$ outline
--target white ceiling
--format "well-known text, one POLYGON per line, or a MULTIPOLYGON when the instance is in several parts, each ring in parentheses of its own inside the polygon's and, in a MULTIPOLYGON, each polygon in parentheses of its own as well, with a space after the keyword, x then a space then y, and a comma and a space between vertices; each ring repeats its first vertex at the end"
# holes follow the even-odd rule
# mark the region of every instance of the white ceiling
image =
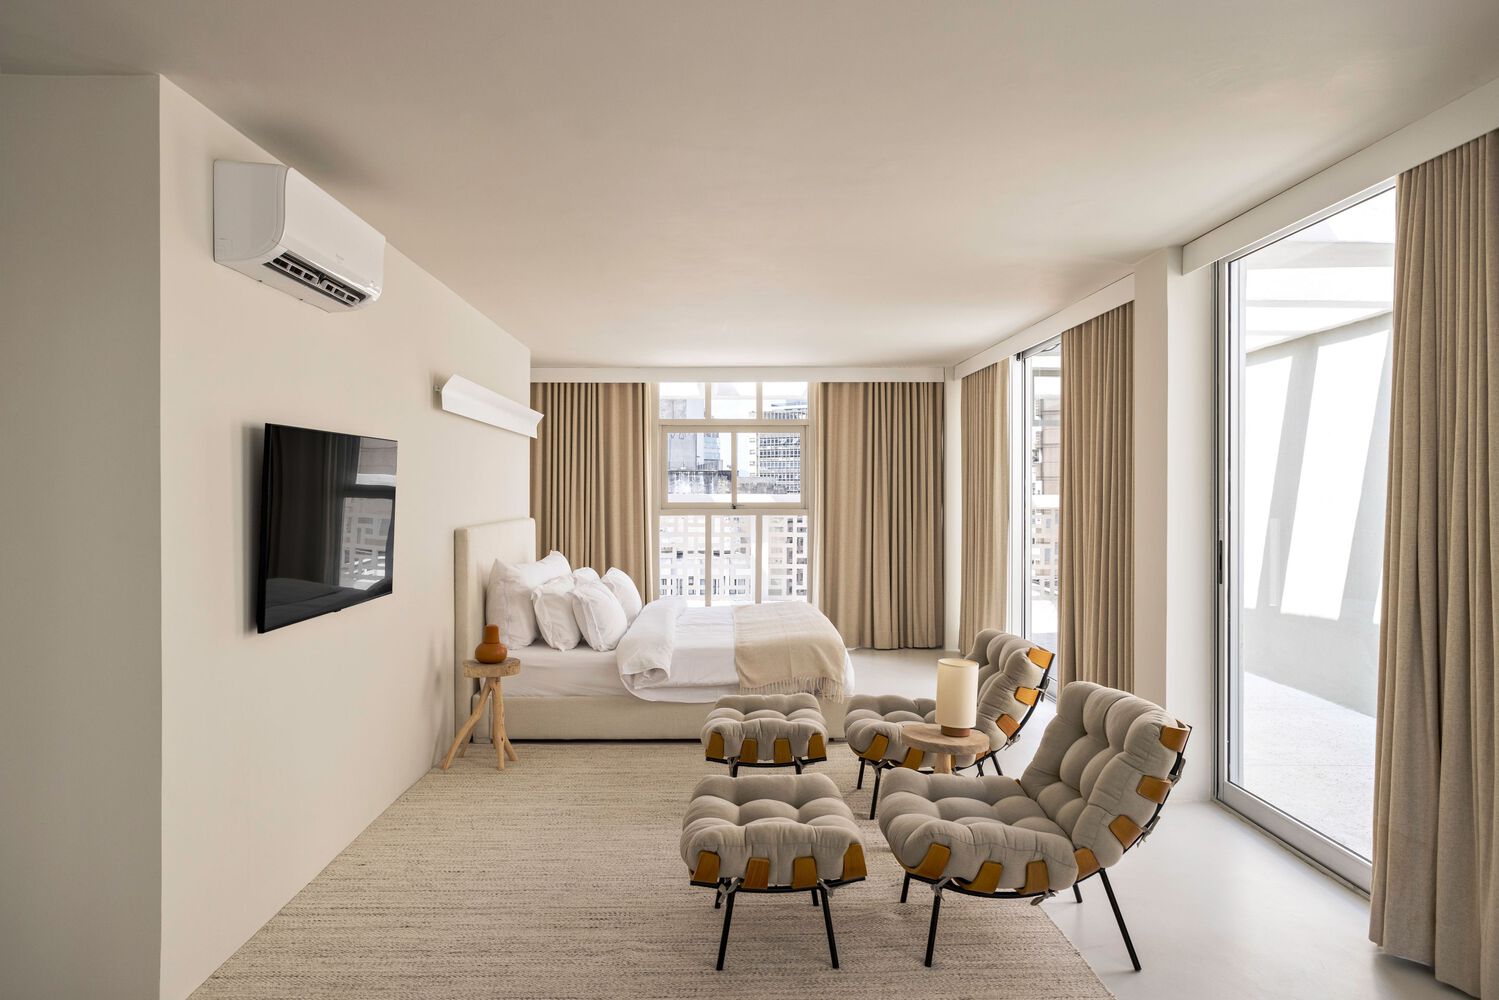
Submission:
POLYGON ((396 246, 530 346, 538 365, 861 365, 953 363, 1106 284, 1151 250, 1188 240, 1499 74, 1499 4, 1489 0, 1323 0, 1003 3, 893 0, 754 2, 411 0, 247 2, 243 0, 7 0, 0 8, 0 71, 25 73, 160 72, 382 229, 396 246))

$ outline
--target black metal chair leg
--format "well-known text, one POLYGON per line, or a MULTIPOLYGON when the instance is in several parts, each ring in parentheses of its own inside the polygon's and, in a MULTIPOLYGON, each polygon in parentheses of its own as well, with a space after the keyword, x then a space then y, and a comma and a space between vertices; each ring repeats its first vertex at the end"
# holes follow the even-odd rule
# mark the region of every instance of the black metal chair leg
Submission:
POLYGON ((856 790, 862 790, 865 773, 866 761, 862 758, 860 758, 859 765, 859 771, 856 786, 856 790))
POLYGON ((737 761, 730 763, 730 777, 737 777, 738 765, 737 761))
POLYGON ((1141 966, 1109 879, 1106 870, 1100 870, 1099 874, 1102 881, 1112 909, 1135 971, 1141 971, 1141 966))
POLYGON ((735 893, 730 891, 727 895, 727 904, 724 908, 725 912, 716 967, 717 972, 723 970, 733 911, 735 893))
POLYGON ((798 760, 794 760, 793 764, 796 774, 803 774, 803 767, 802 763, 798 760))
POLYGON ((980 757, 976 762, 977 766, 977 772, 979 776, 984 776, 984 758, 980 757))
POLYGON ((882 776, 884 768, 877 765, 875 768, 875 779, 874 783, 869 816, 870 820, 875 819, 882 776))
POLYGON ((1076 903, 1082 903, 1082 898, 1080 890, 1080 886, 1075 882, 1073 888, 1076 903))
POLYGON ((941 894, 934 894, 929 932, 924 963, 926 967, 930 968, 932 964, 934 947, 936 937, 941 904, 941 894))
POLYGON ((714 908, 719 909, 722 905, 723 897, 721 893, 715 892, 714 908))
POLYGON ((902 886, 902 890, 900 900, 903 904, 907 902, 909 886, 910 886, 911 877, 908 872, 904 877, 902 886))
POLYGON ((812 904, 816 908, 819 904, 819 890, 816 889, 811 890, 812 904))
POLYGON ((836 943, 829 905, 829 896, 827 888, 820 888, 822 907, 828 941, 829 950, 832 968, 836 970, 840 967, 837 951, 836 943))

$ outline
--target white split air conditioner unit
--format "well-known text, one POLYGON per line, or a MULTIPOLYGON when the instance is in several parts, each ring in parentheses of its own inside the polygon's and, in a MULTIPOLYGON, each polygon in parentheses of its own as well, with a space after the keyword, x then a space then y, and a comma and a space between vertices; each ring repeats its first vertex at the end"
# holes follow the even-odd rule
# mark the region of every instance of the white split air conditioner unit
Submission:
POLYGON ((331 313, 366 307, 381 296, 385 237, 293 169, 281 165, 218 160, 214 165, 214 260, 331 313))

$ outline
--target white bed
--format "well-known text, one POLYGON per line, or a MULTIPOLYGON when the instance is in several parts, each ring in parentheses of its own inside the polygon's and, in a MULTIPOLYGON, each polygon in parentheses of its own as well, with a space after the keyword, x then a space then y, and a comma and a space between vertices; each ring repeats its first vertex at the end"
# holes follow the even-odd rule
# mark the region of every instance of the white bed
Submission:
POLYGON ((599 651, 582 644, 571 650, 555 650, 541 641, 511 652, 524 664, 522 673, 506 681, 503 689, 508 706, 510 698, 571 697, 633 697, 648 701, 675 703, 712 703, 725 694, 735 693, 735 687, 722 685, 646 688, 633 693, 622 683, 615 651, 599 651))
MULTIPOLYGON (((633 695, 621 679, 615 652, 599 652, 585 646, 561 652, 540 642, 511 652, 522 661, 521 673, 503 682, 506 724, 512 738, 522 739, 697 739, 711 705, 721 696, 738 692, 735 682, 639 689, 633 695)), ((535 522, 528 518, 462 528, 455 530, 454 615, 455 726, 469 715, 477 685, 462 676, 461 666, 483 634, 485 588, 493 561, 526 562, 535 559, 535 522)), ((822 702, 831 736, 841 737, 845 702, 822 702)), ((711 663, 703 676, 716 681, 730 680, 719 663, 711 663)), ((475 733, 488 734, 487 719, 476 727, 475 733)), ((852 669, 849 665, 846 690, 852 691, 852 669)))

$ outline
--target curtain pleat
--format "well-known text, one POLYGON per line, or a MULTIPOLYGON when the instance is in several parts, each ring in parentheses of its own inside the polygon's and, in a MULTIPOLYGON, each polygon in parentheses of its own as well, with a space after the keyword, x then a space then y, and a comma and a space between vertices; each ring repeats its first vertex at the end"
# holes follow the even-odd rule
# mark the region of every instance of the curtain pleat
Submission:
POLYGON ((1008 358, 963 378, 961 393, 962 435, 962 547, 959 650, 968 650, 979 631, 988 627, 1006 628, 1007 592, 1007 546, 1009 531, 1008 358))
POLYGON ((1132 437, 1133 303, 1128 303, 1062 333, 1061 446, 1058 643, 1059 669, 1063 683, 1081 679, 1129 691, 1134 685, 1133 642, 1133 458, 1132 437))
POLYGON ((650 387, 640 383, 537 383, 532 385, 531 406, 544 415, 531 448, 531 512, 537 523, 538 554, 556 548, 576 567, 590 566, 601 573, 614 566, 628 573, 645 595, 650 578, 650 539, 647 448, 650 424, 650 387))
POLYGON ((1499 135, 1498 130, 1402 174, 1398 182, 1390 452, 1381 625, 1370 937, 1389 953, 1433 966, 1436 978, 1474 995, 1499 996, 1499 809, 1496 803, 1496 718, 1499 708, 1495 682, 1496 620, 1495 566, 1499 563, 1499 499, 1494 496, 1494 476, 1499 473, 1499 387, 1493 379, 1499 360, 1499 135))
POLYGON ((851 647, 896 648, 934 648, 942 645, 943 611, 942 551, 943 387, 941 383, 880 383, 820 383, 816 389, 818 603, 851 647))

